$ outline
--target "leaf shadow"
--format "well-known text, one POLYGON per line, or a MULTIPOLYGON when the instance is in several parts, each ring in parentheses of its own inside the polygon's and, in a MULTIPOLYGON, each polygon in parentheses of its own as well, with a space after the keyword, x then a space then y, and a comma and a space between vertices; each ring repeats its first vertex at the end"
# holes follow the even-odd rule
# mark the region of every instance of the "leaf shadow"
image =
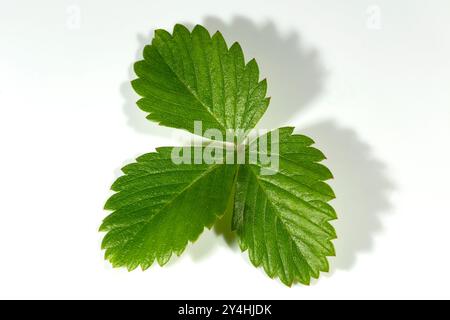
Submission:
MULTIPOLYGON (((338 212, 339 218, 334 224, 338 233, 338 238, 335 242, 337 257, 333 257, 331 271, 351 269, 355 264, 359 255, 364 252, 370 252, 374 245, 373 236, 382 229, 382 215, 390 209, 389 195, 396 188, 386 173, 385 164, 373 155, 369 145, 363 141, 353 129, 340 127, 330 119, 300 130, 315 139, 319 148, 329 155, 327 163, 336 177, 330 184, 334 187, 337 197, 333 204, 338 212)), ((285 125, 298 114, 304 113, 324 91, 327 74, 318 50, 307 48, 302 44, 300 35, 293 33, 286 37, 281 34, 271 21, 259 26, 245 17, 236 17, 228 24, 215 17, 206 17, 204 24, 211 32, 220 31, 227 40, 237 40, 242 46, 247 58, 255 57, 260 67, 262 75, 269 79, 269 92, 272 97, 271 104, 258 126, 262 128, 272 129, 285 125)), ((226 241, 233 249, 238 250, 235 233, 231 232, 229 226, 230 217, 226 217, 215 226, 216 233, 225 237, 226 241)))
POLYGON ((361 140, 355 131, 341 127, 331 120, 326 120, 301 130, 301 134, 306 134, 316 141, 316 146, 326 154, 328 158, 325 163, 333 173, 335 179, 330 182, 336 194, 336 198, 332 204, 338 214, 338 220, 333 222, 339 238, 334 241, 337 253, 332 262, 332 272, 339 269, 348 270, 354 266, 360 253, 373 251, 375 234, 382 229, 382 216, 391 209, 390 194, 396 187, 386 172, 386 165, 373 154, 369 145, 361 140))
POLYGON ((320 58, 319 52, 313 48, 308 48, 303 44, 301 35, 296 32, 291 32, 285 35, 281 33, 273 22, 269 21, 262 24, 257 24, 242 16, 236 16, 229 24, 216 17, 206 17, 203 24, 212 34, 218 30, 223 34, 229 45, 236 41, 242 46, 247 61, 254 57, 258 63, 262 79, 267 77, 268 85, 268 95, 272 97, 270 105, 258 126, 262 128, 272 128, 274 123, 278 126, 286 124, 298 113, 308 108, 315 99, 319 96, 323 89, 326 73, 320 58))

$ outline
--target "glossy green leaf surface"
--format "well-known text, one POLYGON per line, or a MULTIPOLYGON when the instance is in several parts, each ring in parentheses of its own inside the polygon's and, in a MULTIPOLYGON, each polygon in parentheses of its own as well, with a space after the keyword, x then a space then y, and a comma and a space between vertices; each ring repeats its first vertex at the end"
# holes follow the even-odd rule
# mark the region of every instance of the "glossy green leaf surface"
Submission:
POLYGON ((337 237, 329 221, 336 219, 336 212, 326 203, 334 198, 334 193, 324 181, 332 178, 331 172, 318 162, 326 158, 320 151, 312 147, 313 141, 304 135, 292 135, 292 128, 281 128, 279 132, 279 171, 272 175, 261 175, 261 164, 239 166, 234 208, 233 227, 238 232, 241 249, 248 250, 251 262, 256 266, 262 266, 270 277, 279 277, 281 281, 287 285, 297 282, 309 285, 311 277, 318 278, 320 271, 328 272, 329 266, 326 257, 336 255, 331 241, 337 237))
POLYGON ((165 126, 184 129, 194 133, 194 121, 201 121, 204 129, 218 129, 225 137, 227 129, 252 129, 263 115, 269 104, 269 100, 266 96, 267 82, 259 80, 259 69, 255 60, 246 63, 240 44, 234 43, 229 49, 221 34, 217 32, 211 37, 207 30, 201 26, 196 26, 192 32, 182 25, 176 25, 172 34, 163 30, 157 30, 152 44, 145 47, 143 56, 144 60, 135 63, 135 72, 139 78, 132 82, 133 87, 138 94, 143 97, 137 104, 141 109, 149 114, 147 118, 165 126))
POLYGON ((170 258, 173 252, 180 256, 188 243, 196 240, 206 226, 210 228, 218 217, 224 214, 229 203, 237 166, 197 164, 174 164, 171 158, 172 148, 159 148, 157 152, 144 155, 138 158, 135 163, 125 166, 122 170, 125 174, 113 184, 112 190, 117 192, 106 202, 105 209, 113 211, 103 222, 100 230, 107 232, 102 244, 103 249, 107 249, 105 256, 115 267, 127 267, 130 271, 139 266, 143 269, 148 269, 156 259, 160 265, 164 265, 170 258))

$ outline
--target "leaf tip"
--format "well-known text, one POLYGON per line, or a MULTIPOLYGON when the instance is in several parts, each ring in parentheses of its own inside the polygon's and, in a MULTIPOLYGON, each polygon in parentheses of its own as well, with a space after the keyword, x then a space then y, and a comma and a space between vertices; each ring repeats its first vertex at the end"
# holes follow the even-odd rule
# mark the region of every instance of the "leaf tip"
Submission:
POLYGON ((218 29, 213 35, 212 37, 213 41, 215 39, 221 40, 224 40, 224 38, 222 34, 218 29))
MULTIPOLYGON (((98 230, 98 232, 107 232, 108 230, 108 229, 104 221, 103 221, 98 230)), ((104 248, 103 247, 103 242, 102 244, 102 249, 106 249, 104 248)))
POLYGON ((171 39, 171 34, 167 31, 163 29, 157 29, 154 31, 155 37, 156 38, 163 38, 170 37, 171 39))
POLYGON ((210 34, 208 30, 203 26, 199 24, 197 24, 193 29, 192 34, 200 34, 207 35, 209 39, 210 38, 210 34))
POLYGON ((240 46, 239 42, 234 42, 230 48, 230 51, 232 52, 239 53, 237 54, 243 55, 243 51, 241 45, 240 46))
POLYGON ((175 34, 179 32, 190 33, 189 29, 184 25, 179 23, 175 24, 175 25, 173 29, 173 34, 175 34))
POLYGON ((248 62, 246 67, 250 69, 257 69, 258 71, 258 67, 257 62, 255 58, 253 58, 248 62))
POLYGON ((157 257, 157 260, 158 264, 162 267, 166 265, 169 262, 172 255, 172 251, 171 251, 168 253, 157 257))
POLYGON ((111 198, 107 200, 103 208, 103 210, 110 211, 114 210, 114 206, 112 204, 110 200, 111 198))

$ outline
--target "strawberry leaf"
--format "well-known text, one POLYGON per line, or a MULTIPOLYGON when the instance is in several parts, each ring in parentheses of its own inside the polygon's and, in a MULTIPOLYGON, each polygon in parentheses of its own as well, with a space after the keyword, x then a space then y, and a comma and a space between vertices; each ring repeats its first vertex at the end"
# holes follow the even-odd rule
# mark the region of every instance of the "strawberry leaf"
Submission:
POLYGON ((102 222, 100 230, 106 233, 102 244, 106 258, 116 267, 148 269, 156 260, 161 266, 167 263, 173 253, 180 255, 189 242, 194 242, 206 227, 211 228, 216 220, 228 212, 232 213, 232 229, 238 233, 241 250, 248 251, 251 262, 257 267, 262 266, 269 277, 277 277, 288 287, 297 282, 306 284, 330 268, 326 257, 336 255, 332 242, 337 236, 330 222, 336 218, 336 213, 328 203, 335 194, 325 181, 332 179, 332 173, 320 162, 326 158, 313 144, 311 138, 293 133, 293 128, 288 127, 275 130, 259 137, 247 144, 243 138, 256 124, 264 113, 269 103, 266 80, 260 81, 257 63, 253 59, 246 64, 239 44, 235 43, 229 49, 219 31, 211 37, 204 27, 196 26, 192 32, 178 24, 172 34, 163 30, 157 30, 152 44, 144 48, 144 60, 135 63, 137 78, 131 84, 142 98, 136 104, 148 114, 147 118, 166 126, 183 129, 222 142, 211 147, 158 148, 156 152, 144 155, 122 169, 124 175, 118 178, 111 188, 116 192, 106 203, 105 209, 113 212, 102 222), (225 144, 218 136, 204 133, 207 129, 214 129, 231 143, 225 144), (179 162, 174 157, 181 149, 188 157, 179 162), (202 132, 197 132, 196 121, 202 123, 202 132), (209 154, 211 161, 205 161, 204 154, 209 154), (239 153, 243 149, 245 153, 243 159, 239 153))
MULTIPOLYGON (((251 262, 256 266, 262 266, 270 277, 278 276, 283 283, 290 286, 294 281, 309 285, 311 277, 318 278, 320 271, 329 272, 329 267, 326 257, 336 255, 331 240, 336 238, 335 231, 328 221, 336 219, 336 212, 326 203, 334 198, 334 193, 324 181, 332 178, 331 172, 324 166, 317 163, 325 158, 321 152, 311 146, 314 141, 304 136, 292 134, 293 128, 281 128, 279 132, 279 169, 274 175, 261 175, 263 167, 260 163, 252 165, 241 165, 238 173, 233 221, 233 228, 237 231, 240 238, 240 246, 243 251, 248 250, 251 262)), ((256 145, 257 153, 261 152, 256 145)), ((258 144, 256 139, 252 144, 258 144)))
MULTIPOLYGON (((173 148, 159 148, 157 152, 144 155, 138 158, 135 163, 129 164, 121 170, 126 174, 116 180, 111 189, 117 192, 106 202, 105 209, 114 211, 103 222, 100 230, 106 232, 101 248, 106 249, 105 257, 116 267, 126 267, 131 271, 139 266, 143 269, 150 267, 156 259, 161 266, 167 263, 173 253, 180 255, 186 247, 189 241, 193 242, 197 239, 205 227, 211 228, 217 218, 224 214, 229 203, 236 170, 236 166, 197 164, 174 164, 171 155, 173 148)), ((193 147, 190 152, 195 152, 193 147)))
POLYGON ((242 50, 239 44, 235 42, 229 49, 220 32, 215 33, 212 37, 204 27, 196 26, 192 32, 182 25, 176 25, 172 34, 163 30, 157 30, 152 44, 145 47, 144 52, 144 60, 135 63, 135 72, 139 78, 132 82, 133 88, 143 98, 136 103, 141 109, 149 114, 147 118, 165 126, 184 129, 194 133, 194 121, 202 121, 203 129, 218 129, 225 137, 227 129, 252 129, 263 115, 269 104, 269 100, 266 96, 267 84, 265 80, 259 82, 259 70, 256 61, 252 60, 246 64, 242 50))

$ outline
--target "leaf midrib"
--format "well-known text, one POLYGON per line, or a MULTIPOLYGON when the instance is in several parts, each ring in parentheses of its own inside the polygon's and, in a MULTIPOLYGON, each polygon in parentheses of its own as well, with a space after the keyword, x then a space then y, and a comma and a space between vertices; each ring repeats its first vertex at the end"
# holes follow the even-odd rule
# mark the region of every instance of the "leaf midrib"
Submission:
POLYGON ((178 193, 157 212, 153 215, 152 215, 150 219, 146 221, 147 225, 154 217, 158 215, 166 209, 171 205, 182 195, 187 191, 200 180, 216 169, 219 165, 220 164, 215 164, 210 167, 192 181, 178 193))
MULTIPOLYGON (((283 218, 278 215, 278 211, 272 202, 270 201, 268 195, 267 197, 267 192, 265 187, 263 186, 258 178, 258 175, 254 172, 252 168, 250 168, 250 170, 259 186, 263 191, 268 201, 267 201, 269 206, 273 209, 274 213, 277 218, 281 223, 283 227, 289 235, 291 241, 295 242, 289 228, 285 225, 285 222, 283 218)), ((302 216, 305 219, 310 223, 315 225, 319 228, 322 229, 321 227, 306 217, 302 216)), ((312 251, 315 251, 309 245, 305 243, 312 251)), ((308 232, 303 230, 303 232, 310 234, 308 232)), ((315 253, 319 256, 319 255, 316 251, 315 253)), ((297 249, 300 249, 297 247, 296 245, 297 249)))
MULTIPOLYGON (((213 114, 209 108, 197 95, 184 81, 173 69, 169 63, 166 60, 159 50, 157 46, 156 49, 161 58, 169 69, 175 76, 180 82, 188 91, 205 109, 213 119, 214 119, 224 132, 227 131, 225 127, 217 117, 213 114)), ((196 73, 194 68, 195 78, 197 78, 197 77, 196 73)), ((208 65, 208 69, 209 71, 209 67, 208 65)))

